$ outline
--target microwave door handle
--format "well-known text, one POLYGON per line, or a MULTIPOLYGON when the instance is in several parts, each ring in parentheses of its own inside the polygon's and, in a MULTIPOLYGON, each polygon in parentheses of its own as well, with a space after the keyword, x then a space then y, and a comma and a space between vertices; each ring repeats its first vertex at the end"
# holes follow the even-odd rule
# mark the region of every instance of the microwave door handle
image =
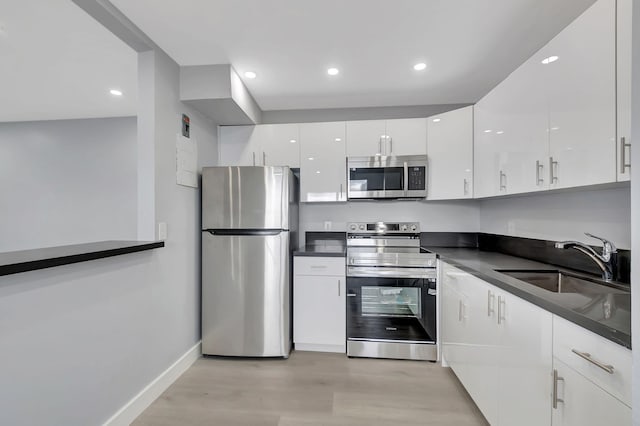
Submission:
POLYGON ((405 162, 403 163, 404 173, 404 188, 405 196, 409 195, 408 194, 409 186, 408 177, 409 179, 408 164, 409 163, 405 162))

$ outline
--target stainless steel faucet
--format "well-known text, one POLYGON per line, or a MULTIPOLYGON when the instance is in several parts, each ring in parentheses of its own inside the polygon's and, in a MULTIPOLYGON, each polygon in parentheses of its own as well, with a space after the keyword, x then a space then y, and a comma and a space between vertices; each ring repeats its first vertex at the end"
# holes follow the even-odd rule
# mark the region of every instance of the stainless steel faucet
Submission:
POLYGON ((597 264, 602 271, 602 278, 606 281, 613 281, 617 265, 617 249, 612 242, 603 238, 595 236, 589 233, 584 234, 588 236, 602 241, 603 245, 602 252, 601 254, 597 252, 591 247, 583 243, 576 241, 563 241, 555 243, 555 247, 561 249, 566 249, 573 248, 585 254, 597 264))

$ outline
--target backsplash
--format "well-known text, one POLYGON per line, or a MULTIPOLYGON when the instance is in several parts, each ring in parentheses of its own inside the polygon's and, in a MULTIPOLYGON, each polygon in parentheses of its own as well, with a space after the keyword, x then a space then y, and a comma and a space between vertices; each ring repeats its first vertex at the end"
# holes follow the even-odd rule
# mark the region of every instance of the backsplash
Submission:
MULTIPOLYGON (((555 241, 551 241, 516 237, 501 235, 478 233, 478 245, 481 250, 498 252, 525 258, 594 274, 600 275, 601 271, 592 260, 582 253, 573 249, 558 249, 554 247, 555 241)), ((618 263, 616 280, 625 283, 630 283, 630 265, 631 251, 618 249, 618 263)), ((602 247, 592 246, 596 251, 600 252, 602 247)))
MULTIPOLYGON (((469 232, 422 232, 420 237, 422 246, 429 247, 475 248, 485 251, 492 251, 529 259, 562 267, 586 272, 600 276, 601 271, 587 256, 573 249, 558 249, 554 247, 555 241, 516 237, 493 234, 469 232)), ((307 245, 344 245, 346 241, 346 232, 307 232, 305 236, 307 245)), ((616 280, 625 283, 630 283, 630 267, 631 251, 618 249, 618 263, 616 280)), ((596 251, 600 252, 600 247, 592 246, 596 251)))

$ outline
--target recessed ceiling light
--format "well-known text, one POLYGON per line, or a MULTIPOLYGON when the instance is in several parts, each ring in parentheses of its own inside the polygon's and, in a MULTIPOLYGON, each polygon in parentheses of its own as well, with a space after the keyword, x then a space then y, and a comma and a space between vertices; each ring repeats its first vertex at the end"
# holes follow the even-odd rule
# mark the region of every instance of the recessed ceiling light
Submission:
POLYGON ((308 160, 312 161, 315 159, 312 157, 308 157, 308 160))
POLYGON ((439 122, 442 120, 440 118, 437 118, 433 119, 433 122, 439 122))
POLYGON ((251 71, 246 71, 244 74, 245 77, 250 79, 254 79, 258 76, 257 75, 255 72, 251 71))
POLYGON ((342 139, 340 138, 335 138, 335 142, 341 142, 342 139))
POLYGON ((123 92, 117 89, 112 89, 109 91, 111 95, 118 96, 122 96, 123 94, 123 92))
POLYGON ((545 58, 541 61, 543 65, 544 64, 549 64, 554 62, 558 60, 559 58, 560 57, 553 55, 555 56, 550 56, 546 58, 545 58))
POLYGON ((336 68, 329 68, 328 70, 327 68, 327 73, 332 76, 339 74, 339 70, 336 68))
POLYGON ((426 69, 426 63, 421 63, 423 62, 419 63, 418 63, 413 66, 414 70, 419 71, 426 69))
POLYGON ((292 143, 296 143, 297 141, 294 139, 292 139, 288 142, 292 143))
POLYGON ((505 132, 501 130, 499 131, 497 131, 496 134, 502 134, 505 132))
POLYGON ((318 170, 317 169, 316 174, 320 174, 320 171, 318 170))
POLYGON ((493 131, 489 129, 488 129, 483 131, 485 132, 483 133, 489 133, 493 131))

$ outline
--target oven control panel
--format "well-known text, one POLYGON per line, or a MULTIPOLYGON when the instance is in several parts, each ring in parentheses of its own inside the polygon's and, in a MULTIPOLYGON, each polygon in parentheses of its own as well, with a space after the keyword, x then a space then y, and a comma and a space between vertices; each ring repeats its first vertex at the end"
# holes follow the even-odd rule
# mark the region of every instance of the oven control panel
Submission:
POLYGON ((367 234, 397 234, 416 233, 420 233, 420 227, 418 222, 376 222, 370 223, 354 222, 347 225, 348 233, 367 234))

